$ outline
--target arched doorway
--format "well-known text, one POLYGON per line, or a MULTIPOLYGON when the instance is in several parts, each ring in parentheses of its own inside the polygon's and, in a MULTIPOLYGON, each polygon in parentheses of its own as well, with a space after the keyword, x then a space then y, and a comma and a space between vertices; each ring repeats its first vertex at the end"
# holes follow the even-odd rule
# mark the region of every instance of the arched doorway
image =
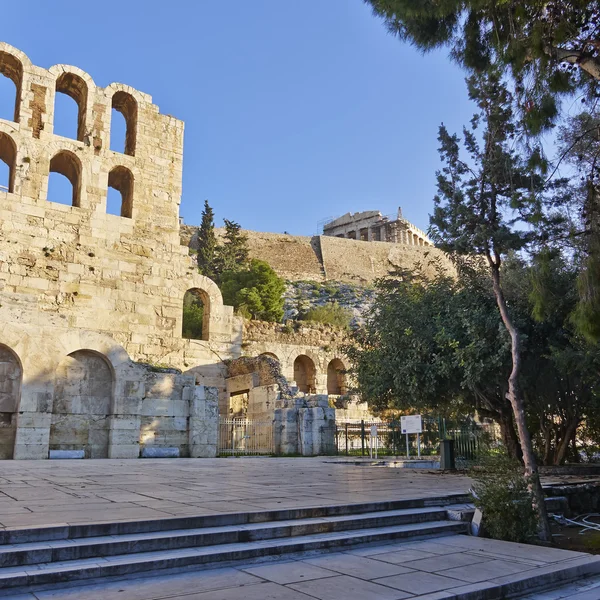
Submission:
POLYGON ((300 392, 307 393, 316 393, 316 372, 315 365, 312 359, 306 355, 299 355, 294 362, 294 379, 300 392))
POLYGON ((79 350, 68 355, 62 360, 56 372, 49 450, 83 450, 85 458, 108 458, 109 421, 112 410, 113 378, 112 368, 103 355, 91 350, 79 350))
POLYGON ((16 430, 16 416, 19 404, 22 378, 22 369, 20 361, 17 356, 11 349, 0 343, 0 459, 9 459, 13 458, 13 454, 16 430))
POLYGON ((339 358, 335 358, 329 362, 327 370, 327 387, 329 395, 343 395, 347 393, 347 389, 345 373, 345 366, 339 358))

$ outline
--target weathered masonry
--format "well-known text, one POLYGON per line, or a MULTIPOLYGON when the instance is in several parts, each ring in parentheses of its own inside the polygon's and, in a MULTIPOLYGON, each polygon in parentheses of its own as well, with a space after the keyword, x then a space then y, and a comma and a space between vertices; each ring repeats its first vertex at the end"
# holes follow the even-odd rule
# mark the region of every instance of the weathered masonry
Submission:
POLYGON ((404 218, 400 207, 395 218, 382 215, 380 211, 366 211, 358 213, 348 213, 325 224, 323 230, 324 235, 363 241, 374 241, 398 243, 413 246, 434 246, 426 233, 404 218))
POLYGON ((287 376, 299 378, 299 386, 308 393, 343 390, 334 346, 320 340, 274 340, 271 348, 265 335, 243 348, 244 324, 223 301, 216 283, 199 275, 187 247, 180 245, 179 210, 182 174, 183 122, 160 113, 150 96, 120 83, 100 89, 88 74, 75 67, 60 64, 47 70, 33 65, 21 51, 0 42, 0 76, 13 81, 15 113, 0 121, 0 175, 8 173, 0 183, 0 459, 66 456, 128 458, 169 453, 181 456, 214 456, 219 410, 228 415, 230 399, 224 361, 246 354, 276 350, 287 376), (189 290, 201 298, 204 308, 202 340, 186 339, 182 336, 183 301, 189 290), (58 93, 68 95, 78 104, 74 139, 54 134, 54 108, 58 93), (127 133, 118 151, 111 150, 111 121, 119 112, 127 133), (49 193, 49 179, 58 173, 68 180, 69 194, 58 197, 49 193), (111 215, 106 209, 109 187, 121 197, 120 211, 111 215))
POLYGON ((175 447, 182 456, 214 455, 217 412, 216 386, 222 385, 221 360, 239 354, 241 327, 213 282, 199 275, 179 241, 178 209, 181 195, 183 122, 160 113, 149 96, 120 83, 98 88, 90 76, 76 67, 60 64, 47 70, 34 66, 19 50, 0 43, 0 74, 14 82, 15 108, 13 119, 0 120, 0 160, 8 169, 8 180, 0 192, 0 458, 44 458, 60 452, 80 453, 87 457, 136 457, 157 447, 175 447), (197 290, 204 302, 206 314, 203 340, 181 339, 182 305, 186 290, 197 290), (65 93, 77 102, 76 140, 53 134, 55 98, 65 93), (71 187, 66 206, 47 196, 51 172, 65 176, 71 187), (111 117, 120 112, 126 123, 125 143, 119 152, 110 150, 111 117), (122 198, 120 214, 107 214, 107 189, 114 188, 122 198), (184 370, 187 374, 146 367, 141 362, 184 370))

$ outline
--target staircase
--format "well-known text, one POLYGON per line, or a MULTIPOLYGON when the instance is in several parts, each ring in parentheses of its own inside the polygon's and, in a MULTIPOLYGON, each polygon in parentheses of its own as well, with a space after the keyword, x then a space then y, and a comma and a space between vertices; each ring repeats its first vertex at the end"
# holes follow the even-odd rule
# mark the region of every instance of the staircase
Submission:
POLYGON ((268 556, 399 539, 430 536, 441 536, 467 532, 466 522, 447 520, 447 506, 469 501, 465 495, 455 494, 436 499, 420 499, 295 509, 136 521, 0 530, 0 591, 17 587, 27 587, 94 578, 119 576, 230 561, 239 561, 268 556))

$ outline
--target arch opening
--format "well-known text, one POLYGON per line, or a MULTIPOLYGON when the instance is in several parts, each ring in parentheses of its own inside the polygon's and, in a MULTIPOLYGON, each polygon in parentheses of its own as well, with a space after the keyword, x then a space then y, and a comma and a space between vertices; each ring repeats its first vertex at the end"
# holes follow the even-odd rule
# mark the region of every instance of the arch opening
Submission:
POLYGON ((299 355, 294 362, 294 379, 299 391, 307 394, 316 393, 316 370, 315 365, 312 359, 305 355, 299 355))
POLYGON ((280 362, 280 360, 278 356, 273 353, 269 352, 264 352, 259 355, 260 356, 262 356, 270 358, 277 361, 278 362, 280 362))
POLYGON ((75 155, 68 151, 61 151, 54 156, 50 162, 47 200, 53 202, 80 207, 81 171, 81 164, 79 160, 75 155))
POLYGON ((347 393, 346 377, 345 372, 345 367, 343 363, 338 357, 329 362, 327 370, 327 387, 329 395, 343 395, 347 393))
POLYGON ((19 122, 20 105, 23 71, 22 63, 15 57, 5 52, 0 51, 0 119, 19 122))
POLYGON ((54 133, 61 136, 84 141, 86 133, 87 102, 88 94, 87 85, 83 79, 74 73, 64 72, 57 78, 55 91, 54 128, 54 133), (73 100, 75 104, 75 106, 65 98, 65 96, 73 100))
POLYGON ((16 434, 16 419, 20 399, 22 378, 22 369, 20 361, 16 354, 7 346, 0 344, 0 459, 12 459, 16 434))
POLYGON ((78 350, 65 357, 60 363, 56 372, 49 450, 83 450, 85 458, 108 458, 108 453, 110 416, 112 411, 112 401, 114 382, 112 369, 106 358, 98 352, 89 350, 78 350))
POLYGON ((17 152, 16 145, 11 137, 7 133, 0 132, 0 191, 12 193, 14 192, 14 185, 16 166, 16 156, 17 152))
POLYGON ((128 218, 132 218, 133 200, 133 192, 134 182, 132 173, 126 167, 118 166, 111 170, 108 177, 107 213, 128 218))
POLYGON ((112 110, 110 140, 110 149, 116 152, 120 152, 131 156, 135 156, 137 129, 137 119, 138 109, 137 102, 132 95, 122 91, 117 91, 112 98, 112 110))
POLYGON ((205 291, 198 288, 193 288, 185 292, 183 303, 182 337, 186 339, 209 340, 209 312, 210 308, 208 295, 205 291))

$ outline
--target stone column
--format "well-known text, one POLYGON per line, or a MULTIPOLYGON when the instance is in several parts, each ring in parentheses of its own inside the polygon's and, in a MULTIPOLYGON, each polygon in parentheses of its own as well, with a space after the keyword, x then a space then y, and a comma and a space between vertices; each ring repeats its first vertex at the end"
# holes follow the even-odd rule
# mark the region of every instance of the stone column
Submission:
POLYGON ((110 417, 109 430, 108 458, 138 458, 140 451, 141 408, 142 400, 145 395, 145 382, 138 380, 126 380, 121 384, 117 383, 115 391, 115 397, 113 405, 113 413, 110 417))
POLYGON ((194 386, 190 401, 189 434, 189 450, 191 458, 214 458, 217 454, 217 446, 219 421, 218 402, 218 391, 217 387, 194 386))
POLYGON ((36 390, 25 384, 22 388, 19 411, 16 415, 16 432, 13 459, 48 459, 50 429, 52 417, 52 390, 36 390))

